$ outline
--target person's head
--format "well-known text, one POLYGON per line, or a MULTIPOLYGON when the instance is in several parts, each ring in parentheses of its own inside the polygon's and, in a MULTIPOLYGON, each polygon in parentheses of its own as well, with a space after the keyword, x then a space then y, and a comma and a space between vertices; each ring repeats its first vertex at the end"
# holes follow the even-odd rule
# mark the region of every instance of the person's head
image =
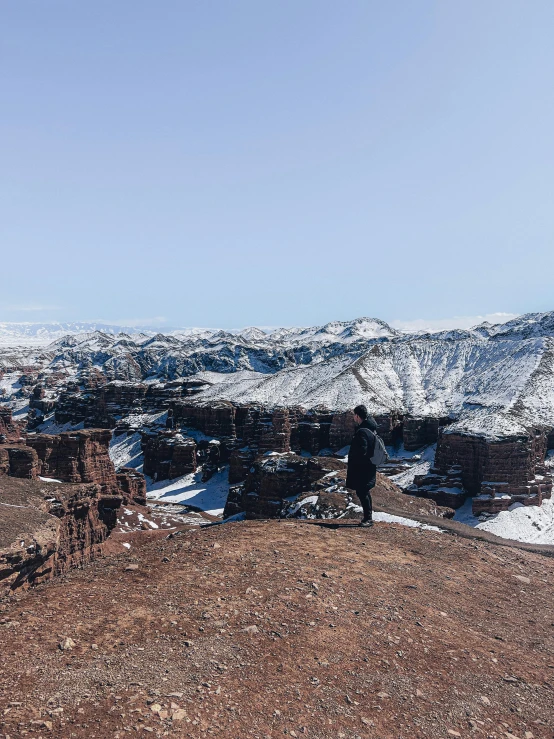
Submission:
POLYGON ((353 409, 355 423, 358 425, 362 423, 366 419, 368 415, 368 411, 365 405, 358 405, 353 409))

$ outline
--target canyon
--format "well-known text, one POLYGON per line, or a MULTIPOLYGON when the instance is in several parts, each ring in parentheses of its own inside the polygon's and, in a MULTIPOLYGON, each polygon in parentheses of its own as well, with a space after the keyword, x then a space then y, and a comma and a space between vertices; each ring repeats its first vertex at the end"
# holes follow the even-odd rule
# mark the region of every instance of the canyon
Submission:
POLYGON ((166 334, 109 332, 71 333, 44 345, 22 344, 0 347, 0 469, 5 475, 30 478, 49 477, 76 484, 89 482, 132 489, 129 473, 116 473, 107 451, 110 440, 140 437, 141 470, 152 481, 172 480, 204 470, 206 478, 222 465, 227 466, 230 489, 228 511, 255 516, 281 515, 284 498, 311 491, 315 480, 306 478, 307 458, 342 460, 354 430, 352 406, 363 402, 378 422, 378 432, 388 446, 391 460, 381 469, 408 494, 449 510, 459 510, 469 499, 475 516, 511 511, 516 506, 540 506, 551 498, 552 480, 549 452, 554 446, 554 313, 529 314, 504 324, 430 334, 402 334, 378 319, 365 318, 300 329, 279 329, 268 333, 252 328, 237 332, 212 330, 176 331, 166 334), (305 470, 297 480, 293 474, 274 500, 267 491, 281 475, 268 473, 272 466, 305 470), (422 450, 436 450, 426 465, 417 463, 422 450), (259 510, 252 509, 252 500, 258 499, 259 510))

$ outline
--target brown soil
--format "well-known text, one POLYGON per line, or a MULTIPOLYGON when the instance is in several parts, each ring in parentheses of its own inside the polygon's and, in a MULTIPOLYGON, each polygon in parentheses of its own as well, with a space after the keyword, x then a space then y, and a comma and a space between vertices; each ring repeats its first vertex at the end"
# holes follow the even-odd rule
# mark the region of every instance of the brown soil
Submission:
POLYGON ((4 723, 0 737, 120 738, 128 736, 225 737, 401 738, 510 737, 552 739, 554 720, 554 559, 540 554, 439 533, 380 523, 366 530, 355 527, 332 529, 291 521, 252 521, 202 528, 191 526, 166 539, 153 530, 133 533, 142 544, 0 602, 0 714, 4 723), (75 647, 62 650, 59 646, 69 636, 75 647))

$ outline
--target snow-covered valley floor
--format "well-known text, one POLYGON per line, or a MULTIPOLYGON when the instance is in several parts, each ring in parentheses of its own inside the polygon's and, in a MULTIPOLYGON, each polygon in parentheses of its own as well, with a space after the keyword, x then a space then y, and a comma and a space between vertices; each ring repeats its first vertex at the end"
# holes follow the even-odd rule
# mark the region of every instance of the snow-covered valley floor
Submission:
POLYGON ((163 480, 159 482, 147 484, 147 497, 150 501, 158 500, 189 505, 215 516, 222 516, 229 489, 228 470, 226 466, 206 482, 201 482, 202 470, 171 480, 163 480))

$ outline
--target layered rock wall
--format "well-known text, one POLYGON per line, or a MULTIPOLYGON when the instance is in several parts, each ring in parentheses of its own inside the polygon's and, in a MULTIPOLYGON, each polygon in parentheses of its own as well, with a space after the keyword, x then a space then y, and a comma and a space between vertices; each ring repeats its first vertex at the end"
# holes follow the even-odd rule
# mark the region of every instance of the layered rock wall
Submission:
POLYGON ((245 513, 247 518, 271 518, 278 517, 285 498, 291 496, 296 495, 309 488, 309 483, 307 459, 293 453, 265 455, 257 458, 252 465, 244 483, 231 490, 224 512, 225 517, 241 512, 245 513))
POLYGON ((12 411, 10 408, 4 407, 0 407, 0 443, 13 443, 19 441, 25 426, 24 422, 17 422, 13 420, 12 411))
POLYGON ((35 450, 39 459, 40 475, 72 483, 87 482, 92 482, 113 487, 117 486, 114 466, 109 455, 109 446, 111 439, 111 431, 102 429, 88 429, 74 432, 65 432, 58 435, 36 434, 29 434, 26 441, 27 445, 35 450))
POLYGON ((159 434, 143 433, 142 438, 142 447, 144 455, 143 472, 155 480, 168 479, 173 479, 197 470, 196 445, 194 440, 179 433, 171 431, 165 431, 159 434))
POLYGON ((102 546, 117 523, 117 511, 122 505, 137 502, 136 491, 141 487, 138 479, 136 489, 127 494, 106 489, 104 485, 88 484, 55 484, 5 477, 0 483, 0 528, 0 590, 13 590, 42 582, 65 572, 70 568, 87 563, 102 553, 102 546))
POLYGON ((499 440, 490 440, 484 437, 465 434, 444 432, 440 434, 435 461, 435 468, 439 474, 447 474, 449 469, 458 464, 461 469, 461 476, 465 489, 474 496, 473 507, 475 513, 504 511, 515 502, 540 505, 545 497, 550 497, 552 488, 552 479, 549 472, 543 463, 548 443, 547 433, 542 429, 530 430, 527 434, 514 436, 499 440))
POLYGON ((36 479, 40 472, 40 461, 35 450, 24 445, 0 445, 0 475, 6 475, 21 478, 36 479))

